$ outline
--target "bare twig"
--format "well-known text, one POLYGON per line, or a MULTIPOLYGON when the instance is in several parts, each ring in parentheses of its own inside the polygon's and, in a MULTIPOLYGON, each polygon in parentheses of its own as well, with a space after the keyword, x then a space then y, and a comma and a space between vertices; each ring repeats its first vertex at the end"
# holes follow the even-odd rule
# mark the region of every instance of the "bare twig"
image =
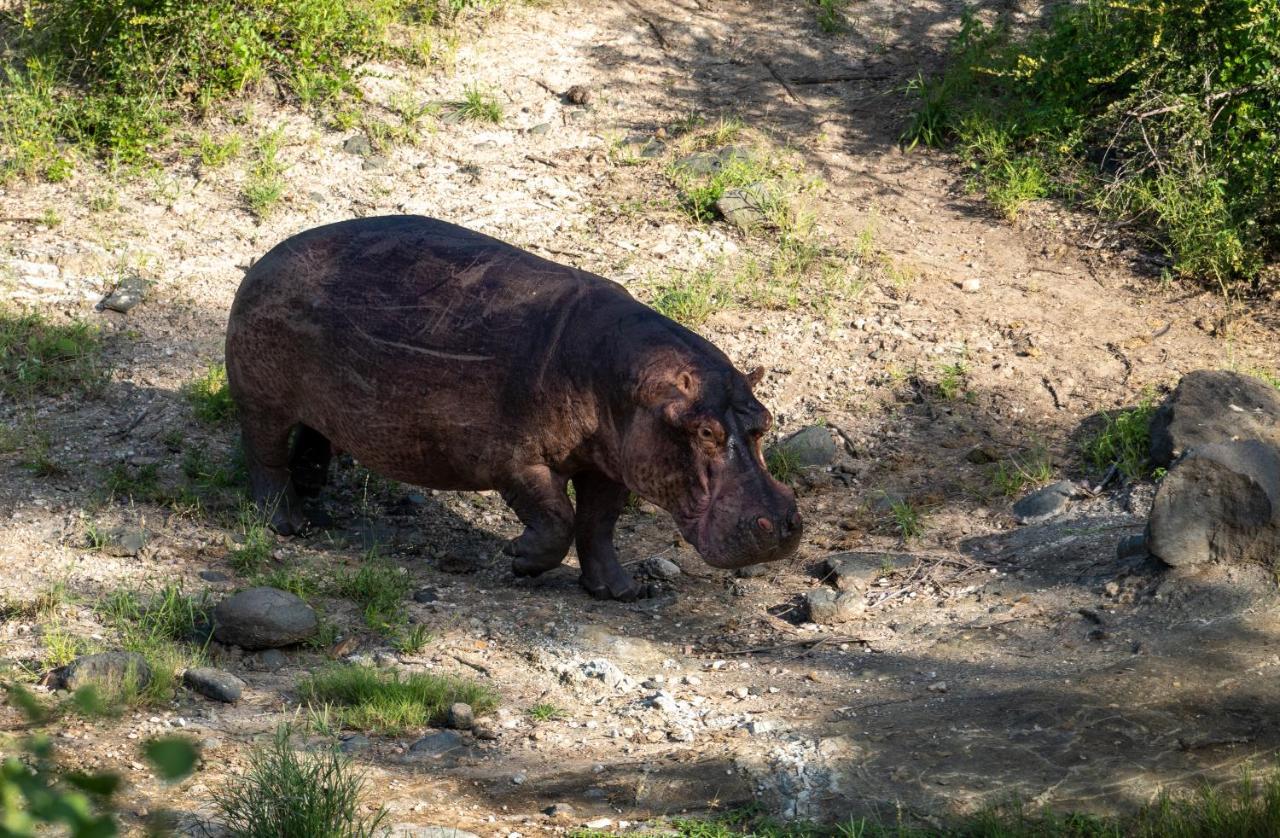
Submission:
POLYGON ((775 69, 768 61, 761 59, 760 62, 771 75, 784 89, 791 98, 807 110, 810 109, 809 105, 794 91, 790 85, 775 69))

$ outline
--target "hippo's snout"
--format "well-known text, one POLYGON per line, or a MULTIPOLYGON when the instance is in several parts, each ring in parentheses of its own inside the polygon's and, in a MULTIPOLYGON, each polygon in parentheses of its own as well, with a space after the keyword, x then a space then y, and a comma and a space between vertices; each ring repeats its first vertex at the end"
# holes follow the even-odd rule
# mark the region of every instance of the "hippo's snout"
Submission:
POLYGON ((754 513, 742 518, 721 538, 699 546, 699 551, 707 563, 715 567, 730 569, 785 559, 793 554, 798 546, 803 530, 803 521, 793 503, 776 512, 754 513))

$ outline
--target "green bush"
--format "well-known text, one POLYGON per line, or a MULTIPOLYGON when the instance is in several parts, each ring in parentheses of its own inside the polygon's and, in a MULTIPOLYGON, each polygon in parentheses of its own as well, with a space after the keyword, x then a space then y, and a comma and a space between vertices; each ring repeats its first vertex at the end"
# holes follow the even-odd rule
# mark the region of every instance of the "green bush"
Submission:
POLYGON ((1280 8, 1280 0, 1169 0, 1156 4, 1079 0, 1050 7, 1046 26, 1017 36, 1001 23, 989 27, 968 13, 954 42, 951 66, 943 75, 914 85, 921 102, 905 139, 912 144, 955 143, 975 173, 977 183, 1005 215, 1014 215, 1023 202, 1048 193, 1079 200, 1113 217, 1136 222, 1158 236, 1180 274, 1212 281, 1224 290, 1236 290, 1239 280, 1253 280, 1280 245, 1280 8))
POLYGON ((130 0, 30 0, 17 6, 0 28, 12 29, 16 60, 11 60, 0 88, 0 178, 17 174, 61 179, 69 172, 73 160, 61 141, 124 161, 140 160, 183 116, 202 113, 270 78, 283 94, 305 106, 323 104, 356 91, 353 83, 362 64, 373 58, 401 57, 413 61, 431 53, 424 27, 476 3, 471 0, 130 0))

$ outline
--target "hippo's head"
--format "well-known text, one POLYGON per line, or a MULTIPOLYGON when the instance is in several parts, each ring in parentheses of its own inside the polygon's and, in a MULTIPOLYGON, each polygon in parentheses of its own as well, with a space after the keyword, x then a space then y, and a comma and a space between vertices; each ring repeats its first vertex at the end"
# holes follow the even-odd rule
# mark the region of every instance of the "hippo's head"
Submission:
POLYGON ((622 439, 622 474, 629 489, 671 513, 684 536, 712 567, 734 568, 786 558, 795 551, 801 536, 802 525, 793 491, 770 476, 762 457, 761 440, 773 419, 751 391, 763 375, 763 369, 746 376, 727 365, 709 370, 674 364, 661 364, 641 383, 636 396, 637 405, 622 439))

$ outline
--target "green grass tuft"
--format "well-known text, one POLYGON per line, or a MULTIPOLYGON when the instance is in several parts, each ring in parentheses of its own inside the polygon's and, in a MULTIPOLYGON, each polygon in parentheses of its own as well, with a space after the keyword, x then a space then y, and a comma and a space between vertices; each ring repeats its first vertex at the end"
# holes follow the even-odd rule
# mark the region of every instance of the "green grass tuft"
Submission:
POLYGON ((184 392, 196 418, 209 423, 220 423, 228 420, 235 415, 235 405, 229 390, 225 365, 215 364, 209 366, 204 373, 187 385, 184 392))
POLYGON ((0 304, 0 393, 16 399, 25 399, 37 394, 56 395, 71 392, 92 393, 97 391, 105 381, 105 373, 101 360, 101 341, 98 329, 86 322, 77 319, 66 323, 56 323, 37 312, 17 312, 0 304))
POLYGON ((121 589, 112 592, 97 607, 98 614, 114 632, 122 649, 140 653, 152 670, 152 680, 146 687, 120 690, 120 694, 104 697, 108 704, 139 705, 154 705, 169 701, 173 697, 182 670, 203 663, 205 647, 211 635, 211 617, 213 605, 207 592, 194 596, 185 594, 179 584, 168 584, 149 592, 121 589))
POLYGON ((1150 476, 1150 420, 1156 409, 1153 399, 1147 397, 1135 408, 1120 412, 1113 416, 1104 416, 1104 427, 1083 443, 1083 452, 1088 462, 1098 470, 1107 470, 1114 462, 1122 474, 1132 480, 1150 476))
POLYGON ((412 580, 403 569, 371 553, 358 569, 340 574, 336 577, 331 588, 331 594, 350 599, 363 608, 363 616, 367 625, 385 634, 396 634, 407 620, 405 601, 413 589, 412 580))
POLYGON ((400 673, 355 665, 334 665, 317 672, 300 683, 299 694, 303 701, 313 706, 329 705, 334 722, 344 728, 375 731, 391 734, 401 734, 422 728, 443 719, 447 708, 455 702, 468 703, 478 714, 490 709, 496 704, 496 697, 487 687, 458 679, 421 673, 400 673))
POLYGON ((788 483, 799 474, 800 466, 796 456, 787 449, 776 444, 768 450, 765 458, 766 466, 770 474, 777 480, 784 483, 788 483))
POLYGON ((563 710, 557 706, 553 704, 545 702, 541 702, 529 707, 527 713, 534 721, 543 722, 556 720, 562 718, 565 714, 563 710))
POLYGON ((817 22, 820 29, 826 34, 836 34, 844 31, 848 25, 845 15, 845 9, 848 4, 848 0, 814 0, 817 22))
POLYGON ((702 270, 678 275, 660 286, 649 305, 659 313, 683 325, 693 328, 703 324, 712 314, 727 307, 730 302, 729 296, 714 271, 702 270))
POLYGON ((247 773, 226 783, 213 797, 223 826, 234 838, 276 838, 280 836, 311 836, 330 838, 369 838, 378 833, 386 810, 379 808, 372 818, 365 820, 360 817, 360 799, 366 779, 352 767, 348 758, 335 750, 321 750, 300 756, 289 743, 289 729, 281 727, 270 744, 253 750, 247 773))
POLYGON ((497 124, 503 120, 503 108, 495 93, 488 89, 478 85, 469 85, 464 90, 463 99, 454 104, 454 109, 460 118, 469 121, 497 124))
POLYGON ((251 212, 259 219, 265 218, 272 213, 284 195, 285 185, 283 174, 285 168, 279 159, 280 144, 282 139, 282 130, 278 129, 264 135, 258 140, 255 161, 250 171, 244 190, 245 201, 251 212))

